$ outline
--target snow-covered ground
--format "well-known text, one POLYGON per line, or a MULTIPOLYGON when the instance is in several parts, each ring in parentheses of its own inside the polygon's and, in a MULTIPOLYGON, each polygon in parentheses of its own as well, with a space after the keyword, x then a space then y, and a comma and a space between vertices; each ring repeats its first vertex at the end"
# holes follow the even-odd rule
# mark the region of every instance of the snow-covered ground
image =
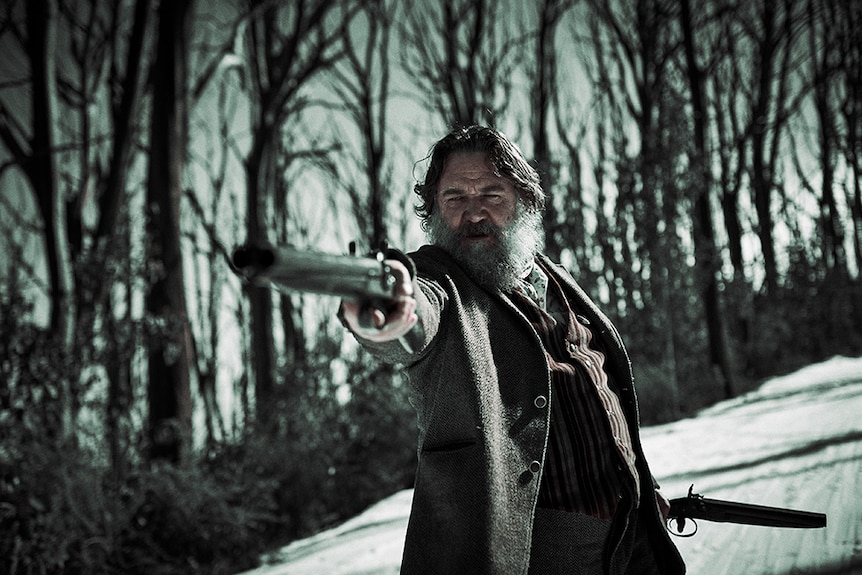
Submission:
MULTIPOLYGON (((699 521, 699 530, 694 537, 675 539, 692 575, 862 575, 862 358, 836 358, 766 382, 758 390, 704 410, 695 417, 642 430, 644 445, 653 470, 668 497, 683 497, 693 482, 696 491, 707 497, 827 513, 828 526, 821 529, 793 529, 747 526, 699 521)), ((285 547, 268 558, 268 564, 245 575, 381 575, 398 573, 412 493, 407 489, 384 500, 340 526, 285 547)))

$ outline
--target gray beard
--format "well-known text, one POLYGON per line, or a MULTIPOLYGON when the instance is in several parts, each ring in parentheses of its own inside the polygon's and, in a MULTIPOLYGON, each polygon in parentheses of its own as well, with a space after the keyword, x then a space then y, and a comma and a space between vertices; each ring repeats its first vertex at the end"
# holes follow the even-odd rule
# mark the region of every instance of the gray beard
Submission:
POLYGON ((535 256, 542 246, 543 233, 540 213, 529 211, 518 205, 515 217, 511 222, 500 228, 489 222, 462 225, 461 230, 453 231, 442 219, 436 209, 428 221, 427 235, 430 242, 448 252, 452 257, 466 268, 474 279, 483 286, 509 293, 529 269, 535 256), (464 245, 460 242, 463 238, 477 233, 490 235, 495 241, 489 246, 483 243, 464 245))

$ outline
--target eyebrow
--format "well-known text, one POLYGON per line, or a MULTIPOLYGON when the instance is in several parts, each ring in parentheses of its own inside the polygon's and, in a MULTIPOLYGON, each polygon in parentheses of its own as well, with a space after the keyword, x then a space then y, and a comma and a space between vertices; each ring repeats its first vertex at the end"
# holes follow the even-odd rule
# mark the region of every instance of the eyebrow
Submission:
MULTIPOLYGON (((502 184, 496 183, 492 183, 494 184, 489 184, 477 190, 481 193, 495 192, 502 191, 506 188, 502 184)), ((452 186, 439 191, 439 195, 452 195, 459 194, 464 192, 463 188, 460 188, 456 186, 452 186)))

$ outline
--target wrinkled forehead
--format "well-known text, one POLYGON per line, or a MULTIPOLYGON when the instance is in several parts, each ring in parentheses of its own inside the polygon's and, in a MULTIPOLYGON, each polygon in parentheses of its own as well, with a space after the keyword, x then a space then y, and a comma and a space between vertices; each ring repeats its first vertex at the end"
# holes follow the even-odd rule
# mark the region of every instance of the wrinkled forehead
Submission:
POLYGON ((458 184, 465 185, 488 185, 495 184, 500 185, 507 184, 512 185, 509 181, 498 174, 488 155, 483 152, 458 152, 449 156, 445 162, 438 186, 439 191, 458 184))

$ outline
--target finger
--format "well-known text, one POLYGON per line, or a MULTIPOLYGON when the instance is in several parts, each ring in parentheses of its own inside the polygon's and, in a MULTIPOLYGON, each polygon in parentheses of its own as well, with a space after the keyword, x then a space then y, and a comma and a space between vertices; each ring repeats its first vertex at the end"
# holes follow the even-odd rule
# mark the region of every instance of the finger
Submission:
POLYGON ((379 330, 383 329, 386 326, 388 319, 385 313, 381 310, 377 308, 374 308, 371 313, 372 313, 372 317, 373 325, 379 330))
POLYGON ((412 279, 410 273, 401 261, 394 260, 386 260, 386 264, 389 266, 390 272, 395 277, 395 284, 393 287, 393 298, 406 297, 412 296, 414 292, 412 279))
POLYGON ((379 330, 375 333, 368 336, 379 341, 387 341, 396 339, 407 333, 418 322, 418 317, 414 310, 416 306, 415 301, 411 299, 403 302, 393 308, 386 317, 384 324, 380 325, 379 330))
POLYGON ((415 323, 411 318, 415 316, 416 302, 414 298, 406 298, 398 303, 387 318, 387 322, 391 324, 393 329, 397 330, 401 328, 409 328, 415 323))

